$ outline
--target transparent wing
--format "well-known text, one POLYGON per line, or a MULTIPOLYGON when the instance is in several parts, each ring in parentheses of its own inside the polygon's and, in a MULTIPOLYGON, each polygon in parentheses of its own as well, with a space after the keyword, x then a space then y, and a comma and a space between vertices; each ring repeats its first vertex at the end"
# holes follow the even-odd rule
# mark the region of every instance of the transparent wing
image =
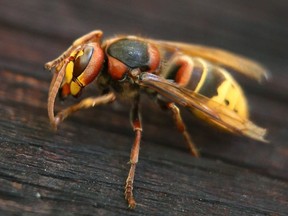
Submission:
POLYGON ((267 142, 264 137, 266 133, 266 129, 260 127, 256 125, 252 122, 247 119, 241 118, 237 113, 218 103, 209 99, 202 95, 194 92, 185 88, 178 86, 177 84, 156 75, 149 73, 142 73, 140 76, 138 81, 141 86, 147 87, 156 91, 161 95, 169 100, 188 108, 193 108, 198 110, 205 116, 215 123, 219 125, 232 132, 252 138, 263 142, 267 142))
POLYGON ((258 63, 254 61, 244 57, 222 49, 205 46, 201 45, 176 42, 156 40, 148 40, 153 43, 159 47, 173 52, 178 51, 191 56, 204 58, 213 63, 218 64, 223 66, 234 70, 246 76, 261 82, 264 79, 268 79, 269 75, 268 71, 263 66, 258 63))

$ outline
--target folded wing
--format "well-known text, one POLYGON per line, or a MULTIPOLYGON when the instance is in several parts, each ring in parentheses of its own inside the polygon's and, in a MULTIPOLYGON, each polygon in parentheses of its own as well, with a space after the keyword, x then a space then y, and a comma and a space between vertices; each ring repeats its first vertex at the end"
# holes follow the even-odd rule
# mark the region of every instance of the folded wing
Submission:
POLYGON ((259 141, 266 142, 265 137, 266 133, 266 129, 262 128, 258 126, 248 119, 244 119, 240 117, 237 113, 218 103, 209 99, 202 95, 194 92, 185 88, 178 86, 177 84, 156 75, 149 73, 142 73, 140 76, 138 81, 141 86, 147 87, 156 91, 161 95, 169 100, 187 108, 193 108, 197 110, 207 117, 213 122, 226 129, 227 130, 237 134, 246 136, 259 141))

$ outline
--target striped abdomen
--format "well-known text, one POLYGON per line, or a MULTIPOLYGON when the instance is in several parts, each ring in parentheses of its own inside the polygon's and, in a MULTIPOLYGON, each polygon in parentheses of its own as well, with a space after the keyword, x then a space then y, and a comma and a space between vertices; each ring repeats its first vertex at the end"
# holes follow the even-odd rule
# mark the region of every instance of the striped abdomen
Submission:
POLYGON ((193 58, 186 56, 182 56, 174 59, 169 66, 165 74, 165 78, 174 80, 175 82, 184 87, 194 91, 209 98, 214 101, 223 105, 237 113, 240 116, 244 118, 248 118, 248 111, 246 99, 244 94, 241 88, 237 82, 233 78, 225 69, 214 65, 200 58, 193 58))

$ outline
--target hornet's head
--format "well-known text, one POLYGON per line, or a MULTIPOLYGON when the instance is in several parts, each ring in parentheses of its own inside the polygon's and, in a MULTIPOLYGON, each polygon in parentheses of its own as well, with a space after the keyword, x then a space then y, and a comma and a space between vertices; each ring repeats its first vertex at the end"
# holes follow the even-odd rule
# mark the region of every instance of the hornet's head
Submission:
POLYGON ((65 98, 70 95, 74 96, 76 97, 80 95, 82 89, 87 85, 97 78, 101 71, 103 67, 105 59, 104 52, 101 47, 102 31, 93 31, 77 39, 64 53, 54 60, 49 62, 45 64, 45 68, 49 70, 54 72, 54 75, 50 85, 48 101, 48 113, 51 123, 54 124, 55 122, 54 111, 54 107, 55 99, 58 93, 61 98, 65 98))

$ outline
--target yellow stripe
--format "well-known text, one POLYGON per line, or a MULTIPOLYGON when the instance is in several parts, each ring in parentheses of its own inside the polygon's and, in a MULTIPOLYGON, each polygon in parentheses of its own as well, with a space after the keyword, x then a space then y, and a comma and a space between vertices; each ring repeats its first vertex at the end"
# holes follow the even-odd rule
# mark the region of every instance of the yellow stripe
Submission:
POLYGON ((72 79, 73 75, 74 61, 73 63, 72 61, 68 63, 66 67, 65 80, 66 83, 70 83, 72 79))
POLYGON ((81 88, 78 83, 77 83, 73 81, 72 81, 70 85, 70 90, 71 94, 75 96, 76 95, 80 92, 81 88))
POLYGON ((232 110, 237 109, 236 105, 239 100, 242 98, 240 98, 241 94, 243 98, 243 95, 241 87, 236 83, 236 82, 231 75, 226 70, 222 69, 221 68, 221 72, 225 75, 226 79, 230 84, 230 88, 231 89, 227 90, 226 96, 225 98, 229 100, 230 104, 229 103, 229 108, 232 110))
POLYGON ((200 81, 199 82, 197 85, 196 89, 195 87, 195 92, 198 92, 201 88, 202 87, 205 80, 207 76, 208 70, 208 64, 203 60, 199 58, 194 59, 199 62, 202 66, 203 70, 200 81))

